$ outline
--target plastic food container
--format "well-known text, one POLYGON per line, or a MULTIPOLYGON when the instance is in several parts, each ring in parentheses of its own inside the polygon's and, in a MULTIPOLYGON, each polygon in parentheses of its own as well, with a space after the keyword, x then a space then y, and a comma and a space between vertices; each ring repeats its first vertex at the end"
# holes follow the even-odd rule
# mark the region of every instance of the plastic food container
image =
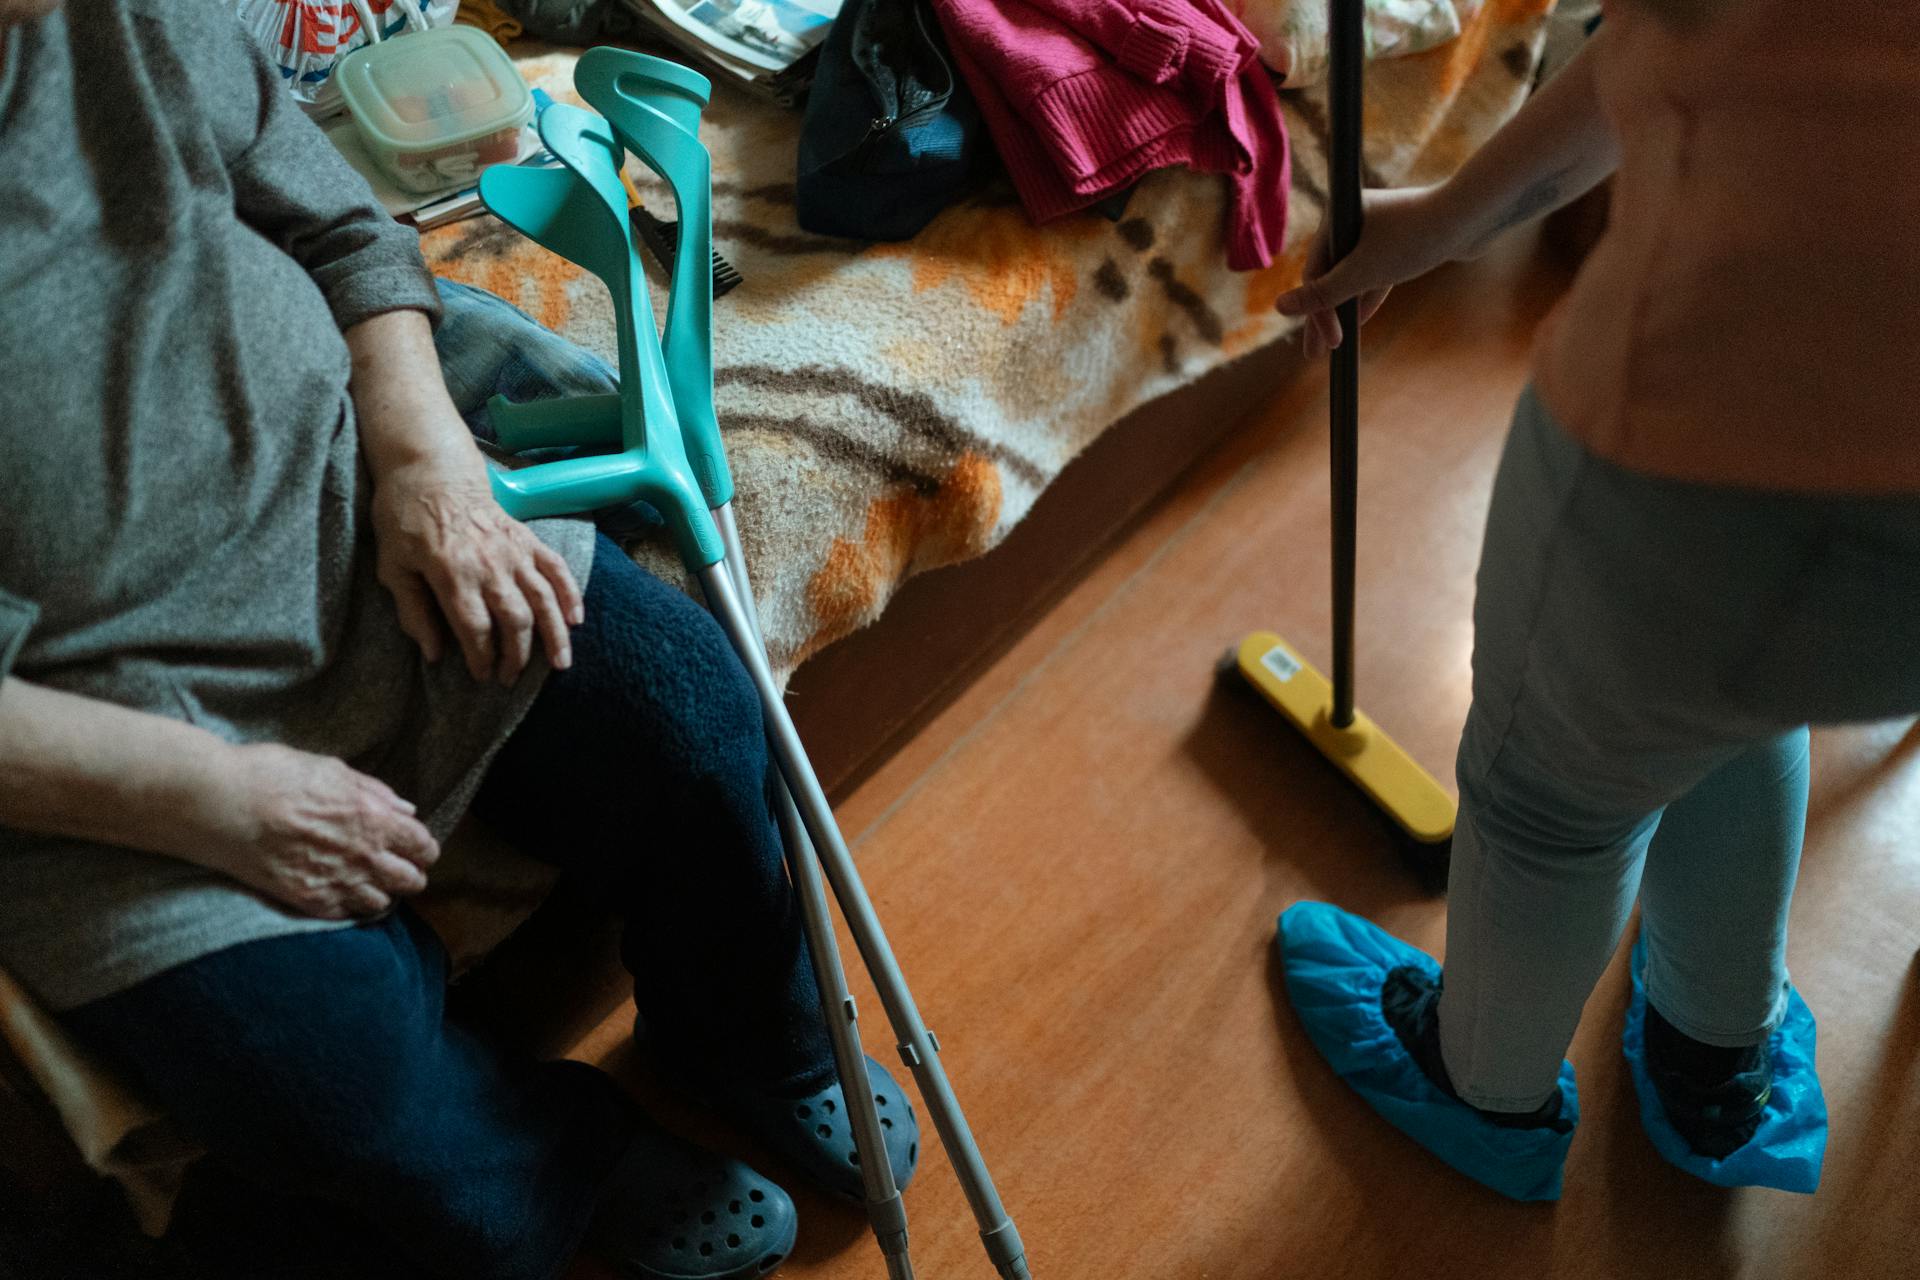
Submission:
POLYGON ((404 189, 421 195, 475 184, 483 167, 516 159, 522 129, 533 116, 534 106, 528 87, 511 60, 492 38, 472 27, 453 26, 394 37, 351 53, 336 70, 341 92, 375 162, 404 189))

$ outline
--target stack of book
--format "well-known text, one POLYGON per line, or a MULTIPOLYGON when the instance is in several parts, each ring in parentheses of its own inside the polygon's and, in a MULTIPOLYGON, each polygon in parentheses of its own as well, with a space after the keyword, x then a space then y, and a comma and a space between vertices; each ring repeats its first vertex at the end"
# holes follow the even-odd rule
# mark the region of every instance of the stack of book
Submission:
POLYGON ((728 82, 791 106, 810 86, 815 55, 841 5, 841 0, 620 0, 623 5, 637 15, 646 28, 687 56, 688 61, 720 82, 728 82))

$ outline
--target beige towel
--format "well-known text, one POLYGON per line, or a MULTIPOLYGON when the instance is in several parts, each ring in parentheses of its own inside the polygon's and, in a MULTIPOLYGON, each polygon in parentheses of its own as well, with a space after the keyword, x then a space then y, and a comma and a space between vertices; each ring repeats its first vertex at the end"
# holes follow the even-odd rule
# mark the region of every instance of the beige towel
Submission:
POLYGON ((119 1180, 144 1231, 156 1236, 164 1232, 185 1167, 199 1152, 157 1109, 140 1098, 68 1037, 56 1022, 40 1011, 12 979, 0 971, 0 1025, 7 1048, 58 1115, 87 1165, 99 1173, 119 1180))

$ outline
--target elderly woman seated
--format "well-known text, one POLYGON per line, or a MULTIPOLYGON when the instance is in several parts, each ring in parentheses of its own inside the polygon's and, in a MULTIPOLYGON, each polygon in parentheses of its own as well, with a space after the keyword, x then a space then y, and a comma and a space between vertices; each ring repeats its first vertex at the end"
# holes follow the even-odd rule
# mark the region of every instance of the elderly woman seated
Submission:
MULTIPOLYGON (((650 1125, 610 1080, 584 1064, 517 1061, 443 1018, 444 952, 405 902, 431 878, 440 839, 469 806, 525 851, 593 882, 628 918, 624 948, 651 1054, 664 1071, 833 1192, 858 1196, 858 1171, 807 1114, 838 1106, 830 1048, 765 792, 766 755, 754 692, 710 618, 581 522, 514 523, 492 502, 486 466, 448 397, 431 337, 440 302, 411 232, 385 217, 221 4, 165 0, 0 0, 0 647, 0 963, 82 1041, 164 1104, 207 1148, 203 1170, 301 1222, 317 1222, 300 1274, 530 1280, 562 1274, 584 1244, 625 1276, 761 1275, 792 1247, 795 1210, 781 1190, 740 1164, 681 1144, 650 1125)), ((889 1132, 904 1181, 917 1135, 903 1123, 889 1132)))

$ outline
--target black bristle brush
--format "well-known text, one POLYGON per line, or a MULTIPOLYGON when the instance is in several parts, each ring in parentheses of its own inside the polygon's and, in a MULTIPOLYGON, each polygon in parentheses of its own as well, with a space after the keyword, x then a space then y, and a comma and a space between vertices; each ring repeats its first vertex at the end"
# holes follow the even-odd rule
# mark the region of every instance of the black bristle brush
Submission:
MULTIPOLYGON (((633 231, 664 270, 671 274, 676 254, 678 222, 660 218, 645 207, 632 181, 623 174, 622 179, 630 202, 629 215, 633 231)), ((743 277, 720 253, 716 246, 711 253, 713 297, 720 298, 743 282, 743 277)))

